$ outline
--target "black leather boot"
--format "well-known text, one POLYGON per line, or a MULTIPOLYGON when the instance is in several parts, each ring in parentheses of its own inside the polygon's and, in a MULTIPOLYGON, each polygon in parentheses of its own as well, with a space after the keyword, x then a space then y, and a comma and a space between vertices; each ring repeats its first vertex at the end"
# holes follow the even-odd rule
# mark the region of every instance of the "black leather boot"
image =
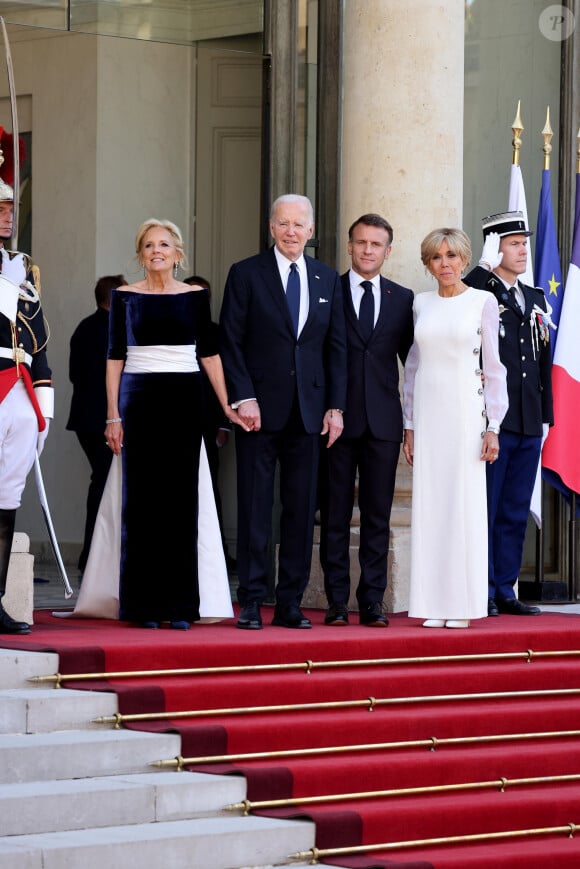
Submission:
MULTIPOLYGON (((12 510, 0 509, 0 597, 3 596, 6 589, 6 582, 14 530, 16 510, 12 510)), ((4 609, 0 599, 0 634, 26 634, 30 633, 30 627, 27 623, 15 621, 4 609)))

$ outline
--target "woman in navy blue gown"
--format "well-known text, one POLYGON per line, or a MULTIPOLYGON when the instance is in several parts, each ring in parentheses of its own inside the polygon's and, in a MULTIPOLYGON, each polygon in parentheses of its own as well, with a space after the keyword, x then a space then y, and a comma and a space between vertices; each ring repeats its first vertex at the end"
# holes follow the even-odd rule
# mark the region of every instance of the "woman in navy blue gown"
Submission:
POLYGON ((104 437, 115 454, 122 455, 123 476, 120 587, 120 618, 140 623, 144 627, 156 628, 166 620, 176 629, 186 630, 200 616, 197 552, 198 504, 198 475, 203 424, 200 360, 230 421, 240 423, 237 413, 228 406, 222 367, 212 333, 209 301, 206 289, 192 287, 177 280, 175 274, 185 258, 180 230, 170 221, 148 220, 139 228, 136 239, 136 253, 145 275, 142 281, 112 292, 107 373, 107 424, 104 437))

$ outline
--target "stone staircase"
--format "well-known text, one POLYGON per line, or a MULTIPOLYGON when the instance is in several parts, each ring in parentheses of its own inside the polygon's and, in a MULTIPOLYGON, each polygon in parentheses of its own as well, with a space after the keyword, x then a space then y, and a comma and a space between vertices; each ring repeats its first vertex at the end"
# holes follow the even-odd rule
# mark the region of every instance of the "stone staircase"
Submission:
POLYGON ((26 680, 31 676, 58 672, 58 656, 50 653, 0 651, 0 869, 111 869, 120 865, 142 869, 270 869, 275 866, 306 866, 289 862, 287 855, 314 847, 314 825, 310 822, 225 814, 223 807, 246 798, 246 782, 242 777, 180 772, 153 772, 152 761, 181 754, 179 735, 106 729, 91 722, 98 716, 116 714, 117 696, 108 693, 34 687, 26 680))

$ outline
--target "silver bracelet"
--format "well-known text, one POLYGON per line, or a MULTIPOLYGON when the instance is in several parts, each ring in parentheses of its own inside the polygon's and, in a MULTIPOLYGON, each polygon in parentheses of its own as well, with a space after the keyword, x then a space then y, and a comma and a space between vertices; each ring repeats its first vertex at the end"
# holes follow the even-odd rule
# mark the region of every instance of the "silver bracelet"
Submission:
POLYGON ((106 419, 106 424, 118 423, 122 422, 122 419, 119 417, 115 418, 106 419))

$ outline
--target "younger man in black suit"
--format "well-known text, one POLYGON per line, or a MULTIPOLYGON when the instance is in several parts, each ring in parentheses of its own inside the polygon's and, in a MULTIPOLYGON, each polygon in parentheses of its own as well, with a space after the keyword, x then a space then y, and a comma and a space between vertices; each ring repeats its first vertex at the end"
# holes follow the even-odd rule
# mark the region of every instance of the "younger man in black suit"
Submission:
POLYGON ((348 250, 353 267, 341 277, 348 349, 348 384, 343 436, 325 455, 326 461, 321 478, 321 558, 329 607, 325 620, 328 625, 342 626, 348 624, 348 602, 350 594, 350 523, 353 509, 356 472, 359 471, 360 543, 359 549, 360 579, 357 590, 360 624, 385 628, 389 623, 382 606, 386 586, 390 515, 403 430, 399 383, 398 358, 403 364, 413 340, 413 292, 381 276, 380 272, 391 251, 393 231, 389 221, 373 213, 360 216, 349 229, 348 250))

